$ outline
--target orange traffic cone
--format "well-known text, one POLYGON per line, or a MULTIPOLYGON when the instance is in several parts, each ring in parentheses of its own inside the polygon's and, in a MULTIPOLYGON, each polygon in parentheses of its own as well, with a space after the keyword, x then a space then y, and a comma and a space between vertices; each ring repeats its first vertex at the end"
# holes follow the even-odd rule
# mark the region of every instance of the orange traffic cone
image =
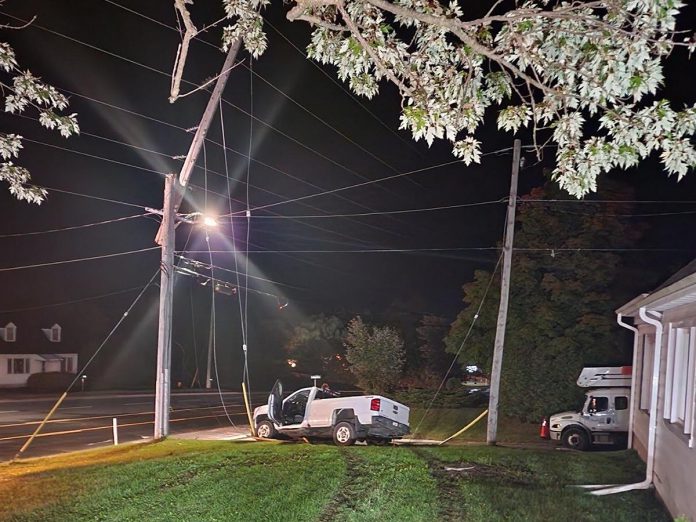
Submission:
POLYGON ((544 417, 541 423, 540 430, 540 437, 544 439, 548 439, 550 438, 550 434, 548 422, 546 417, 544 417))

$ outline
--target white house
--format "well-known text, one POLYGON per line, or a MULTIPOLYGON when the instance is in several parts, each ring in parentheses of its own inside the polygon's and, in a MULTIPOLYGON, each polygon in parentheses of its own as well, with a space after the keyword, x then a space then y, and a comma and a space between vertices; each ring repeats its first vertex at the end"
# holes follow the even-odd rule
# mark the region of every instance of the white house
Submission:
POLYGON ((78 353, 56 353, 62 342, 62 329, 57 323, 48 328, 19 328, 14 323, 10 322, 0 329, 0 387, 26 387, 29 376, 37 373, 58 372, 77 373, 78 353))
POLYGON ((696 522, 696 278, 696 259, 651 293, 638 296, 617 310, 617 319, 620 325, 634 332, 634 349, 632 403, 629 438, 629 443, 646 462, 646 479, 638 487, 653 485, 657 493, 673 516, 685 515, 696 522))

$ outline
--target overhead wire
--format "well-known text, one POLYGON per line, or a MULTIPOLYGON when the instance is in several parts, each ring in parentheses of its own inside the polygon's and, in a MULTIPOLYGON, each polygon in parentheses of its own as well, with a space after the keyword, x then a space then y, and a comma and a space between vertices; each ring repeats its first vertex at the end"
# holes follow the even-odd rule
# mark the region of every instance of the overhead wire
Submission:
POLYGON ((311 64, 333 83, 338 87, 375 120, 383 127, 403 143, 413 150, 416 154, 422 157, 422 153, 415 147, 412 140, 402 136, 364 105, 361 100, 348 89, 322 68, 319 64, 312 60, 298 47, 269 21, 265 16, 264 21, 268 26, 311 64))
MULTIPOLYGON (((244 317, 244 313, 241 296, 240 294, 238 301, 240 318, 240 324, 242 339, 242 346, 244 358, 244 377, 247 373, 247 351, 248 347, 247 342, 247 335, 244 317)), ((237 248, 236 234, 234 224, 230 221, 230 227, 232 239, 232 246, 234 254, 233 259, 236 280, 238 288, 240 286, 238 269, 237 248)), ((231 199, 232 188, 230 182, 229 170, 227 154, 223 154, 225 176, 227 181, 228 207, 231 214, 232 204, 231 199)), ((221 137, 224 147, 226 139, 226 135, 224 121, 224 113, 221 100, 218 107, 221 130, 221 137)), ((211 274, 213 262, 211 252, 210 256, 211 268, 211 274)), ((210 251, 210 246, 208 243, 208 248, 210 251)))
POLYGON ((0 234, 0 238, 14 238, 19 237, 41 235, 45 234, 69 231, 87 228, 130 220, 150 215, 147 213, 133 215, 90 223, 46 230, 18 233, 0 234))
MULTIPOLYGON (((369 156, 396 173, 397 171, 394 167, 361 145, 299 102, 254 70, 251 61, 249 66, 242 62, 241 65, 249 71, 251 75, 256 77, 270 87, 275 91, 337 134, 369 156)), ((173 31, 177 31, 177 29, 165 23, 131 9, 127 8, 111 0, 104 0, 111 4, 163 27, 173 31)), ((219 52, 220 48, 204 39, 196 36, 192 39, 204 44, 214 49, 219 52)), ((403 139, 379 119, 377 119, 380 123, 403 141, 403 139)), ((316 64, 317 68, 336 84, 340 85, 316 64)), ((305 54, 299 51, 297 47, 291 44, 305 59, 309 60, 305 54)), ((374 117, 374 115, 363 104, 359 105, 374 117)), ((280 33, 283 38, 290 43, 289 40, 280 33)), ((341 85, 343 92, 348 92, 341 85)), ((277 32, 276 27, 271 27, 277 32)))
POLYGON ((9 267, 1 267, 0 272, 5 272, 44 267, 75 263, 87 261, 91 261, 116 257, 147 252, 155 250, 159 250, 160 247, 150 247, 141 249, 107 254, 96 256, 85 257, 59 261, 41 263, 9 267))
MULTIPOLYGON (((246 225, 245 250, 249 248, 251 229, 250 194, 249 188, 251 172, 251 161, 253 150, 253 143, 254 129, 253 120, 250 117, 247 166, 246 173, 246 225)), ((245 282, 244 301, 244 327, 246 332, 248 332, 248 295, 249 265, 249 258, 245 255, 244 262, 244 278, 245 282)), ((250 114, 254 113, 254 81, 253 59, 248 68, 250 72, 249 83, 249 100, 250 114)), ((244 371, 243 380, 246 376, 246 387, 249 400, 251 396, 251 389, 247 355, 248 345, 248 341, 244 353, 244 371)))
MULTIPOLYGON (((386 211, 380 211, 360 213, 315 214, 311 215, 284 215, 280 214, 272 215, 252 215, 251 218, 256 219, 293 219, 297 220, 306 219, 324 219, 333 218, 360 217, 379 216, 389 214, 402 214, 421 213, 475 207, 497 204, 506 203, 508 198, 502 198, 495 200, 457 204, 418 208, 386 211)), ((242 216, 231 215, 227 217, 236 218, 241 218, 242 216)))
POLYGON ((0 314, 19 313, 19 312, 32 311, 42 309, 58 307, 85 302, 128 293, 138 290, 142 290, 143 286, 138 286, 121 290, 88 297, 76 299, 49 304, 3 310, 0 310, 0 314))
POLYGON ((62 194, 70 195, 89 199, 132 207, 142 209, 146 208, 146 205, 143 205, 134 203, 87 194, 61 189, 56 188, 45 185, 39 185, 40 188, 43 188, 50 192, 54 192, 62 194))
MULTIPOLYGON (((232 152, 243 157, 310 187, 323 190, 320 186, 297 177, 261 161, 255 159, 226 145, 223 149, 232 152)), ((187 132, 185 128, 132 111, 64 89, 59 89, 63 91, 118 110, 163 124, 187 132)), ((140 147, 124 142, 92 133, 81 132, 82 134, 99 139, 166 157, 170 159, 176 159, 176 157, 169 154, 140 147)), ((26 140, 42 145, 113 163, 119 162, 102 156, 92 155, 66 147, 59 146, 35 140, 26 140)), ((284 201, 286 197, 269 189, 249 184, 248 181, 239 180, 237 181, 257 190, 267 193, 284 201)), ((358 221, 354 221, 361 225, 381 232, 394 233, 383 228, 358 221)), ((164 175, 160 172, 136 165, 120 162, 121 165, 164 175)), ((335 195, 340 199, 362 208, 370 208, 342 195, 335 195)), ((223 178, 224 174, 209 168, 209 172, 223 178)), ((343 233, 326 229, 319 227, 319 229, 347 237, 343 233)), ((319 211, 322 209, 307 203, 300 204, 319 211)), ((223 148, 222 144, 207 138, 205 140, 223 148)), ((212 190, 211 192, 222 197, 226 196, 221 193, 212 190)), ((189 186, 198 189, 202 188, 190 182, 189 186)), ((232 199, 237 202, 243 204, 242 200, 232 199)), ((194 165, 198 169, 202 168, 198 165, 194 165)))
MULTIPOLYGON (((352 169, 342 164, 291 136, 268 123, 249 113, 242 108, 227 100, 222 99, 223 103, 227 104, 242 113, 291 141, 297 145, 311 152, 317 156, 354 175, 362 179, 367 180, 368 178, 352 169)), ((138 66, 156 74, 170 77, 170 73, 156 68, 88 43, 35 23, 29 27, 38 29, 87 47, 93 50, 98 51, 131 64, 138 66)), ((0 14, 17 21, 27 23, 23 19, 10 14, 4 11, 0 11, 0 14)), ((196 86, 193 82, 182 79, 182 83, 196 86)))

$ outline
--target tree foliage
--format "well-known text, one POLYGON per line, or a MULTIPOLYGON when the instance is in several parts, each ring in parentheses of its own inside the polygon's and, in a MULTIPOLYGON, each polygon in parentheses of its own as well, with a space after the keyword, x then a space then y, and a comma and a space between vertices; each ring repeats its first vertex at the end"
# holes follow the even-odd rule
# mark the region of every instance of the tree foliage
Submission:
POLYGON ((431 386, 437 386, 445 375, 450 365, 452 356, 446 353, 444 340, 447 335, 450 326, 448 319, 434 315, 428 314, 421 317, 420 324, 416 330, 420 343, 419 350, 421 355, 422 365, 420 369, 421 374, 425 383, 431 386))
MULTIPOLYGON (((630 213, 627 204, 603 203, 584 204, 581 208, 525 201, 532 199, 554 199, 559 197, 558 189, 548 185, 525 196, 520 203, 512 264, 511 287, 501 384, 501 409, 503 413, 534 420, 543 415, 577 405, 579 391, 574 382, 584 365, 608 365, 627 362, 619 346, 620 335, 615 324, 614 308, 626 297, 616 293, 617 282, 622 278, 622 259, 618 253, 602 250, 633 246, 640 231, 620 216, 630 213), (541 250, 525 252, 525 248, 541 250)), ((499 301, 499 271, 491 284, 483 307, 463 347, 459 360, 462 366, 477 364, 490 370, 499 301)), ((491 281, 490 272, 476 271, 473 281, 464 286, 464 301, 466 305, 453 324, 446 341, 449 352, 456 352, 462 343, 491 281)), ((632 200, 624 189, 613 188, 601 192, 607 200, 632 200)))
POLYGON ((311 317, 293 329, 291 335, 286 344, 286 350, 288 357, 296 361, 297 370, 307 373, 319 373, 326 379, 335 381, 344 382, 350 375, 347 370, 347 364, 343 342, 345 334, 345 328, 343 322, 337 317, 320 314, 311 317))
MULTIPOLYGON (((498 107, 498 128, 513 132, 525 126, 533 131, 535 143, 556 146, 556 166, 553 176, 562 188, 578 198, 596 190, 598 176, 614 168, 628 168, 656 152, 667 172, 681 177, 696 164, 693 138, 696 131, 696 106, 676 108, 655 96, 664 82, 663 62, 677 46, 693 50, 696 44, 692 33, 676 31, 677 16, 684 5, 680 0, 599 0, 579 1, 525 0, 508 9, 502 1, 493 2, 489 12, 471 16, 472 6, 455 0, 296 0, 288 15, 289 20, 304 20, 314 27, 307 55, 316 60, 336 67, 338 75, 356 93, 370 98, 376 95, 383 79, 398 87, 402 99, 401 128, 408 129, 416 140, 445 139, 452 143, 453 153, 467 164, 480 161, 481 151, 476 132, 488 110, 498 107)), ((240 36, 249 52, 258 57, 267 46, 259 12, 267 0, 222 0, 232 24, 224 32, 225 46, 240 36)))
MULTIPOLYGON (((15 52, 8 43, 0 41, 0 90, 5 112, 16 114, 21 114, 33 109, 37 114, 40 125, 51 130, 57 130, 64 138, 79 133, 79 129, 76 114, 61 114, 68 106, 68 99, 54 87, 44 82, 28 70, 24 70, 19 66, 15 52)), ((30 183, 31 177, 27 169, 14 163, 22 147, 22 136, 12 133, 0 133, 0 180, 8 183, 10 193, 18 199, 38 204, 44 200, 47 194, 46 190, 30 183)), ((6 25, 0 28, 8 29, 6 25)))
POLYGON ((367 392, 380 393, 391 390, 398 382, 404 363, 404 356, 403 341, 395 329, 387 327, 368 326, 359 316, 350 321, 347 326, 347 333, 344 340, 350 371, 355 375, 358 385, 367 392))

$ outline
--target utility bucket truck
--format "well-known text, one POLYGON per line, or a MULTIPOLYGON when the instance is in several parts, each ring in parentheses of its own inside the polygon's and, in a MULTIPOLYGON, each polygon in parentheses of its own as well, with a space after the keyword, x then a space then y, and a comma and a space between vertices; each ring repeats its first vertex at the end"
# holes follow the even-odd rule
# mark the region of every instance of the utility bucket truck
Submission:
POLYGON ((629 426, 630 392, 632 369, 629 365, 623 367, 600 367, 584 368, 577 381, 578 386, 588 388, 582 410, 578 412, 570 411, 558 413, 542 421, 541 437, 559 441, 567 448, 585 451, 595 445, 613 445, 622 446, 626 444, 629 426))
POLYGON ((257 435, 261 438, 275 438, 280 435, 292 438, 301 438, 332 439, 338 445, 344 446, 351 445, 358 441, 366 441, 370 443, 383 444, 404 436, 409 432, 409 407, 382 396, 376 395, 341 397, 326 388, 310 387, 297 390, 284 399, 281 381, 276 381, 268 400, 268 404, 258 407, 254 410, 253 417, 257 435))

